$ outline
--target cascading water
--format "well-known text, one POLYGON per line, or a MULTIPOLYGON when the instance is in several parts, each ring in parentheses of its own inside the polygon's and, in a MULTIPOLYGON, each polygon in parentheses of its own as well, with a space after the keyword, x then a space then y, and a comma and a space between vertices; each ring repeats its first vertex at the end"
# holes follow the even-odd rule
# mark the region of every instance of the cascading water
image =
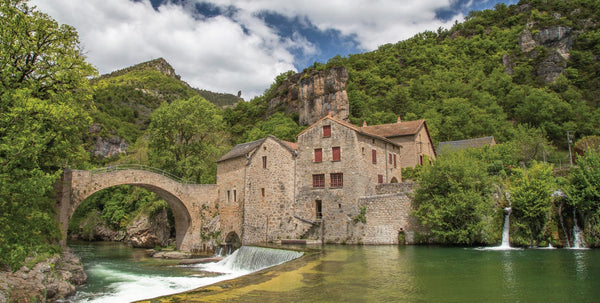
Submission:
POLYGON ((577 249, 582 249, 586 248, 586 246, 582 236, 583 231, 578 227, 576 213, 575 208, 573 211, 573 218, 574 222, 573 231, 573 246, 570 248, 577 249))
POLYGON ((512 209, 511 207, 507 207, 503 209, 507 212, 506 213, 504 223, 502 236, 502 240, 501 244, 499 248, 502 249, 510 249, 510 231, 509 233, 510 225, 510 216, 512 209))
POLYGON ((243 246, 224 259, 216 263, 203 266, 206 270, 226 273, 243 272, 247 273, 256 271, 292 260, 298 258, 304 254, 300 252, 284 250, 249 246, 243 246))

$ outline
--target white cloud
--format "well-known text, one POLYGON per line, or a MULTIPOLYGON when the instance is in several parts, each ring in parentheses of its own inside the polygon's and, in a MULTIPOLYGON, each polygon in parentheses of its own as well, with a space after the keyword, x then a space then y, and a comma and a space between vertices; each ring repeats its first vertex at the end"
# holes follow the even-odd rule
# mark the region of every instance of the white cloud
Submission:
POLYGON ((301 51, 304 55, 318 54, 319 48, 296 31, 291 37, 279 37, 276 29, 270 27, 257 17, 258 13, 267 11, 302 20, 307 20, 321 30, 336 30, 345 35, 354 37, 361 48, 371 50, 384 43, 394 43, 427 29, 434 30, 441 26, 448 27, 455 21, 444 23, 434 18, 436 9, 449 6, 449 0, 362 0, 350 1, 334 0, 328 1, 316 0, 294 1, 266 0, 207 0, 219 7, 235 6, 237 10, 229 17, 196 18, 191 11, 192 5, 162 5, 156 12, 148 0, 136 2, 125 0, 32 0, 33 4, 60 22, 74 26, 78 31, 89 61, 97 67, 101 74, 163 56, 189 84, 195 87, 218 92, 236 93, 240 89, 246 99, 259 95, 274 81, 275 76, 288 70, 295 70, 293 51, 301 51))

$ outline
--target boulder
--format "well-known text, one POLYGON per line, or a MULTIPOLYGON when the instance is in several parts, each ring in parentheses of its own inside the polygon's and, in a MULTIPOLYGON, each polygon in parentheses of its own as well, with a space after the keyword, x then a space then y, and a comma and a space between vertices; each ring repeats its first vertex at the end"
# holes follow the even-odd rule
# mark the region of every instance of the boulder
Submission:
POLYGON ((166 208, 151 216, 143 213, 139 214, 127 228, 127 232, 128 238, 133 247, 148 248, 152 248, 158 246, 164 246, 168 245, 170 233, 170 228, 166 208))

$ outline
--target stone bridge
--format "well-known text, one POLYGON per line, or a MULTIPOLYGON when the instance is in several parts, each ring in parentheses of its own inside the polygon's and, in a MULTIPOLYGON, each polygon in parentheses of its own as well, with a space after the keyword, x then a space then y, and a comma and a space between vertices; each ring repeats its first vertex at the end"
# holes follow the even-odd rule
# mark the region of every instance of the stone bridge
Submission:
POLYGON ((202 250, 203 238, 201 233, 205 218, 204 214, 208 210, 214 210, 217 204, 218 192, 217 185, 187 184, 164 172, 139 165, 130 165, 128 166, 116 166, 92 171, 78 170, 65 170, 61 182, 56 184, 57 200, 56 210, 62 234, 61 245, 66 245, 67 233, 69 222, 75 210, 87 197, 100 190, 119 185, 132 185, 147 189, 157 194, 166 201, 172 210, 175 219, 176 239, 176 248, 185 251, 202 250))

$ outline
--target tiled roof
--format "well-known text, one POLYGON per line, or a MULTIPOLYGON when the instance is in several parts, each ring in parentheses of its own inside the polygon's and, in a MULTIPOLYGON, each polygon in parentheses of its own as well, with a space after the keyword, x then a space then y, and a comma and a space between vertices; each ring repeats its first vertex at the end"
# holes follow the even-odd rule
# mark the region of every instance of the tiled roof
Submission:
POLYGON ((396 146, 400 146, 399 145, 382 136, 360 128, 352 124, 339 120, 328 115, 328 116, 322 118, 318 121, 313 124, 297 135, 297 137, 298 137, 310 129, 323 120, 328 119, 351 129, 363 135, 364 135, 381 140, 396 146))
POLYGON ((439 142, 437 149, 438 153, 446 151, 463 149, 470 148, 476 148, 481 147, 487 145, 491 146, 495 145, 495 141, 493 135, 488 137, 477 138, 462 140, 455 141, 439 142))
POLYGON ((361 127, 362 130, 371 133, 388 138, 401 136, 412 135, 416 134, 418 132, 425 122, 425 120, 416 120, 410 121, 396 123, 384 124, 380 125, 366 126, 361 127))
POLYGON ((259 146, 263 143, 266 138, 263 138, 263 139, 236 145, 228 152, 220 158, 217 162, 219 162, 239 157, 246 155, 253 151, 259 146))
POLYGON ((236 145, 228 152, 220 158, 217 162, 221 162, 227 160, 232 159, 251 154, 259 147, 260 147, 267 138, 270 138, 277 142, 292 153, 296 151, 298 147, 297 143, 285 141, 279 139, 272 135, 270 135, 262 139, 246 143, 236 145))

